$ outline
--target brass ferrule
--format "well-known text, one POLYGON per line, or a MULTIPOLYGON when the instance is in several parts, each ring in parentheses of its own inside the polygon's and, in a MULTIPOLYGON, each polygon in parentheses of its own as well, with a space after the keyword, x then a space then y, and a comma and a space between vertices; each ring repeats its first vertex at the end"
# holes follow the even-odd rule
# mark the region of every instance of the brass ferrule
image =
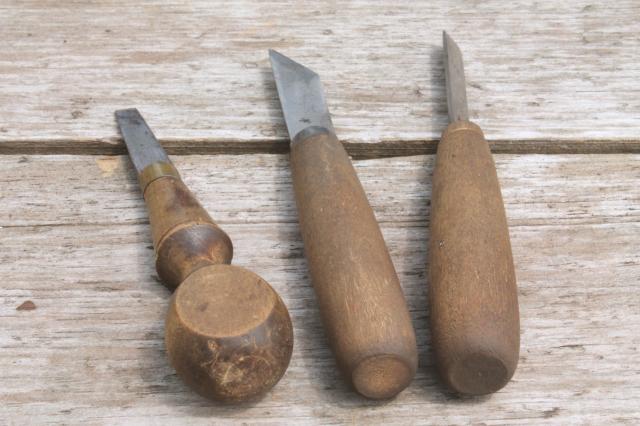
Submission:
POLYGON ((471 131, 484 135, 480 127, 474 123, 470 121, 466 120, 460 120, 450 123, 446 128, 443 133, 442 138, 451 134, 462 130, 471 131))
POLYGON ((146 167, 139 173, 138 178, 143 194, 150 183, 157 179, 165 176, 174 178, 180 180, 180 176, 177 170, 171 163, 163 162, 155 162, 146 167))

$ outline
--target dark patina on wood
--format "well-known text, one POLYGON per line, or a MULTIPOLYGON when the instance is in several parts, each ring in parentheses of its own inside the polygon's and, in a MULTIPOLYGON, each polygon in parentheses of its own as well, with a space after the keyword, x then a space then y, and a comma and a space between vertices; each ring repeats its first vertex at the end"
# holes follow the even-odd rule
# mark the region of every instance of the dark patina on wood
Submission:
POLYGON ((219 401, 238 402, 258 397, 275 385, 285 372, 291 356, 293 345, 292 325, 287 309, 279 296, 268 283, 246 269, 231 265, 233 250, 231 241, 225 232, 220 229, 182 181, 174 167, 168 163, 153 163, 140 173, 140 181, 149 213, 156 256, 156 269, 161 280, 170 290, 175 290, 166 319, 165 342, 170 361, 183 381, 203 396, 219 401))
POLYGON ((430 305, 433 346, 439 371, 446 384, 457 392, 475 395, 491 393, 503 387, 513 375, 518 361, 520 337, 516 280, 505 211, 493 158, 481 130, 477 125, 465 120, 451 123, 444 132, 439 146, 433 178, 430 247, 430 305))
POLYGON ((291 143, 292 176, 301 231, 310 272, 327 336, 341 370, 358 392, 370 398, 380 399, 394 397, 412 381, 417 368, 417 351, 414 331, 399 281, 379 227, 360 182, 345 150, 334 134, 317 127, 302 131, 291 143))

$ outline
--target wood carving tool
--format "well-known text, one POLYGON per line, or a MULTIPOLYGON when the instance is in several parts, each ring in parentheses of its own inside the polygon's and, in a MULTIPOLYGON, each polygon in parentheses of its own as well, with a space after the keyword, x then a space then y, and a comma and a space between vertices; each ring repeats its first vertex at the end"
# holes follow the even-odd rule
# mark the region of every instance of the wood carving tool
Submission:
POLYGON ((413 378, 417 365, 417 351, 414 331, 406 303, 393 265, 377 222, 346 151, 336 137, 324 96, 319 76, 309 69, 270 49, 270 57, 281 105, 291 141, 291 159, 292 177, 305 253, 327 336, 341 371, 360 394, 373 399, 391 398, 405 388, 413 378))
POLYGON ((447 34, 443 32, 447 102, 450 123, 443 133, 438 148, 433 180, 431 208, 430 265, 430 300, 432 341, 439 372, 448 387, 462 394, 479 395, 497 391, 507 383, 514 373, 518 361, 520 335, 516 280, 505 211, 496 171, 489 147, 479 126, 469 121, 462 56, 458 46, 447 34))
POLYGON ((232 254, 232 244, 227 234, 218 227, 182 181, 176 169, 137 110, 128 109, 116 111, 116 119, 136 170, 149 214, 156 257, 156 269, 161 280, 169 289, 174 290, 166 320, 165 342, 169 358, 178 375, 191 387, 203 396, 219 401, 236 402, 260 396, 277 383, 284 373, 291 357, 293 342, 292 327, 288 311, 279 296, 268 283, 255 274, 241 267, 230 265, 232 254))

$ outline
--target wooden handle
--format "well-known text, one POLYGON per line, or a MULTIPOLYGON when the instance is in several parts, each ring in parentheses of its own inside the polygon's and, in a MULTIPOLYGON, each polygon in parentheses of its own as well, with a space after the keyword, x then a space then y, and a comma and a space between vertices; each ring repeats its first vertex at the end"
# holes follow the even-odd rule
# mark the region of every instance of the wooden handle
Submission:
POLYGON ((230 264, 233 250, 229 237, 219 228, 181 180, 175 168, 169 163, 155 163, 142 170, 140 181, 148 209, 156 254, 156 269, 163 283, 174 291, 165 323, 165 342, 169 358, 179 377, 200 394, 213 400, 227 402, 242 402, 261 396, 279 381, 288 366, 293 346, 293 329, 287 309, 280 297, 268 283, 248 270, 230 264))
MULTIPOLYGON (((156 269, 161 280, 172 291, 194 271, 206 265, 231 263, 233 251, 232 243, 226 233, 219 228, 176 173, 164 173, 155 179, 148 179, 149 172, 145 169, 141 174, 141 183, 143 184, 144 198, 148 208, 153 238, 153 243, 156 253, 156 269)), ((154 172, 159 169, 154 167, 154 172)))
POLYGON ((306 256, 325 329, 339 366, 358 392, 370 398, 388 398, 394 396, 409 384, 415 373, 417 365, 417 352, 414 331, 401 287, 373 212, 346 152, 335 136, 321 129, 312 128, 299 134, 291 144, 291 167, 300 225, 306 256))
POLYGON ((437 158, 433 178, 430 248, 430 303, 433 346, 439 371, 448 386, 460 393, 476 395, 491 393, 503 387, 513 375, 517 364, 519 352, 519 317, 515 274, 505 212, 494 163, 487 143, 480 128, 471 122, 454 122, 446 129, 438 146, 437 158))
POLYGON ((254 399, 264 394, 278 382, 286 370, 291 357, 293 346, 293 329, 286 306, 273 288, 259 276, 243 268, 232 265, 210 265, 195 270, 175 291, 171 301, 165 324, 165 342, 169 358, 179 377, 192 388, 205 397, 221 402, 240 402, 254 399))

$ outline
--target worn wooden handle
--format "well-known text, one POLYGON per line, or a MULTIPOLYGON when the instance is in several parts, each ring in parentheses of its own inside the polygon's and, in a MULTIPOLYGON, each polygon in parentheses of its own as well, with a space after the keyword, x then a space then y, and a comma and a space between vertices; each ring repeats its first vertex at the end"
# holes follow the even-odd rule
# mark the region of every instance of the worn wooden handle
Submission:
POLYGON ((149 213, 156 257, 156 269, 163 283, 174 291, 165 323, 165 343, 171 363, 182 380, 203 396, 222 402, 242 402, 262 395, 278 382, 287 368, 293 348, 293 337, 291 321, 285 305, 273 288, 263 279, 249 271, 230 264, 232 256, 232 245, 228 236, 219 228, 181 180, 175 168, 169 163, 154 163, 141 172, 140 181, 149 213))
POLYGON ((225 232, 220 229, 175 172, 177 176, 166 174, 145 184, 144 197, 148 208, 153 238, 153 243, 156 253, 156 269, 162 282, 173 291, 194 271, 206 265, 219 264, 229 264, 232 259, 233 249, 231 241, 225 232))
POLYGON ((388 398, 394 396, 408 385, 414 376, 417 365, 417 352, 414 331, 401 287, 373 212, 346 152, 335 136, 320 128, 312 128, 301 133, 292 141, 291 150, 292 175, 304 248, 325 329, 339 366, 358 392, 370 398, 388 398))
POLYGON ((519 316, 515 275, 506 217, 495 166, 487 143, 480 128, 471 122, 453 122, 445 131, 439 144, 433 179, 430 248, 430 297, 432 340, 439 371, 445 383, 457 392, 475 395, 490 393, 502 388, 514 374, 519 356, 519 316))

